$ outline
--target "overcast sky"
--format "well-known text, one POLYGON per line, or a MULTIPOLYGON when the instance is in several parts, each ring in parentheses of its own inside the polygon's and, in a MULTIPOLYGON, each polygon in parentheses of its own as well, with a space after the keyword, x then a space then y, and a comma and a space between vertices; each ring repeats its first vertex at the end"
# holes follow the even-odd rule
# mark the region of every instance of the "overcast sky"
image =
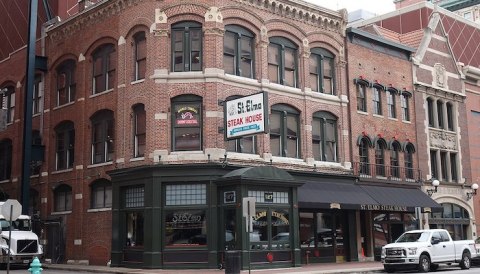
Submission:
POLYGON ((393 0, 303 0, 305 1, 334 10, 338 10, 344 8, 346 8, 348 12, 351 12, 359 9, 363 9, 374 13, 378 15, 387 13, 395 9, 395 5, 393 4, 393 0))

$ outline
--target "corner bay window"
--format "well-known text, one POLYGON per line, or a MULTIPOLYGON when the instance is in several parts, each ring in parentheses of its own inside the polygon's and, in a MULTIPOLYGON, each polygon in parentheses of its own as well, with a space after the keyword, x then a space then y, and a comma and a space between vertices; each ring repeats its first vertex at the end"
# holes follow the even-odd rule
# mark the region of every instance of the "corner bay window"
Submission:
POLYGON ((165 200, 165 246, 173 248, 177 247, 196 246, 207 246, 207 218, 206 213, 207 197, 206 184, 176 184, 174 185, 167 185, 165 191, 166 195, 165 200), (185 208, 185 206, 191 206, 191 208, 185 208), (181 208, 176 207, 181 206, 181 208))
POLYGON ((173 132, 173 151, 183 151, 202 150, 202 110, 201 106, 202 98, 194 95, 182 95, 172 99, 172 109, 174 113, 172 114, 173 132))
POLYGON ((126 220, 125 237, 126 242, 124 243, 128 247, 142 247, 144 240, 144 215, 143 211, 144 205, 145 191, 143 186, 133 186, 123 189, 123 208, 127 211, 125 216, 126 220))

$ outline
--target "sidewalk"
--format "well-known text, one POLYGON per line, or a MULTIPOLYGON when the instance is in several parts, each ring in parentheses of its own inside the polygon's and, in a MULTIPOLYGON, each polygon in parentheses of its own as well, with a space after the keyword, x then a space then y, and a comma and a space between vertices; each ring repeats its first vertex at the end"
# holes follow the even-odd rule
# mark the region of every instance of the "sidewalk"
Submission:
MULTIPOLYGON (((251 270, 251 273, 260 274, 329 274, 350 273, 363 274, 380 272, 384 269, 380 262, 348 262, 346 263, 333 263, 311 264, 293 268, 269 269, 259 269, 251 270)), ((82 271, 85 272, 104 273, 133 274, 146 274, 150 273, 171 274, 221 274, 226 273, 224 269, 220 270, 216 269, 191 269, 187 270, 144 269, 140 269, 113 267, 85 265, 61 264, 44 264, 41 266, 45 269, 53 269, 70 271, 74 273, 82 271)), ((242 270, 240 274, 248 274, 249 270, 242 270)))

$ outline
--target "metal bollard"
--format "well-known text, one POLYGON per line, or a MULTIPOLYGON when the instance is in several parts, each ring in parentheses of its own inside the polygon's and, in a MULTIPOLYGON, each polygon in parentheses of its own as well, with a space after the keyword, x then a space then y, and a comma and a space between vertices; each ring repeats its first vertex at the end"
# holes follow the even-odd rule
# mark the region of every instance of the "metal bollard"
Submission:
POLYGON ((41 267, 42 265, 37 257, 35 257, 30 265, 30 268, 28 270, 30 273, 35 274, 42 274, 40 273, 44 270, 41 267))

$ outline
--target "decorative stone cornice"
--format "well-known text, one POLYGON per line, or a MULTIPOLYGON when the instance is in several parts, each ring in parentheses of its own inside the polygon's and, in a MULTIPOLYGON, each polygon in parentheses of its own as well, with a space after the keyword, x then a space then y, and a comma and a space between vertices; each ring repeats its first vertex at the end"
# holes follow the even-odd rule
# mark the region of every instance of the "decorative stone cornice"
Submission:
POLYGON ((275 14, 305 23, 305 24, 309 24, 319 28, 341 34, 343 36, 345 35, 348 13, 344 10, 337 12, 302 1, 294 0, 285 1, 287 0, 234 0, 236 1, 249 6, 253 6, 259 9, 266 10, 275 14))
POLYGON ((225 30, 221 28, 217 27, 213 27, 211 28, 204 28, 204 34, 206 35, 210 35, 208 34, 223 36, 225 32, 225 30))
POLYGON ((72 36, 86 27, 98 24, 106 19, 118 15, 122 11, 131 6, 136 5, 144 0, 104 0, 99 2, 92 8, 84 11, 51 28, 48 32, 48 34, 54 43, 72 36))

